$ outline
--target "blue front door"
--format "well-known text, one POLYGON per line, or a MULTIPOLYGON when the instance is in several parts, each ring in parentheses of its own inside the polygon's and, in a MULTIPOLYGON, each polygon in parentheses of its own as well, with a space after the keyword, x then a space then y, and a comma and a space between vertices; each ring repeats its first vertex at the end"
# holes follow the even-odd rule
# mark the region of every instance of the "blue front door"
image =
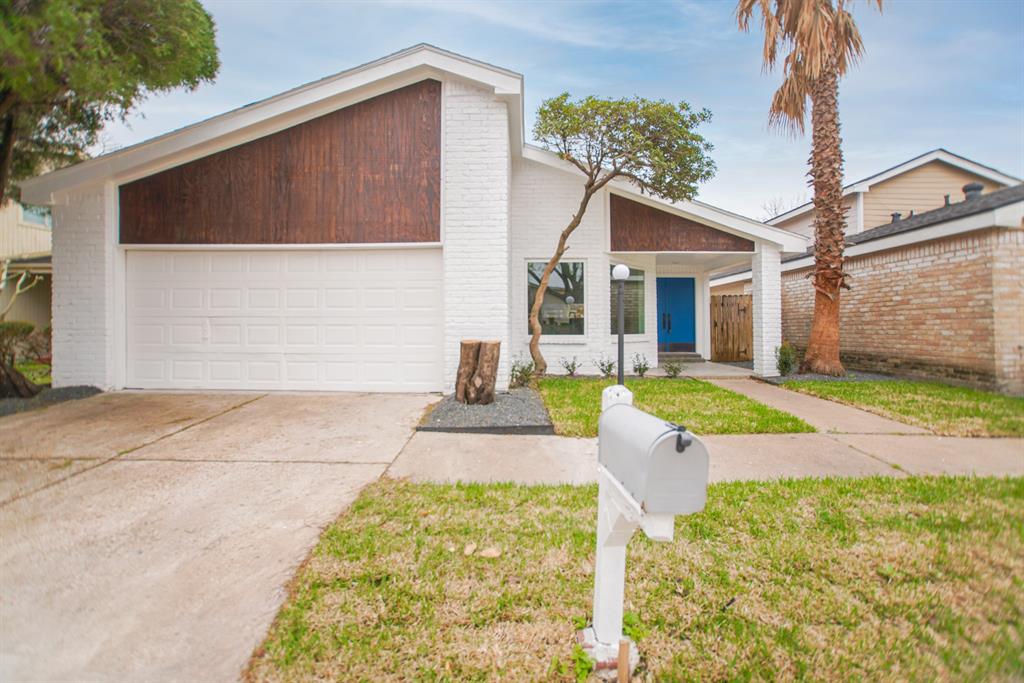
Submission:
POLYGON ((658 320, 658 350, 664 352, 695 351, 695 282, 693 278, 666 278, 658 277, 656 285, 658 320))

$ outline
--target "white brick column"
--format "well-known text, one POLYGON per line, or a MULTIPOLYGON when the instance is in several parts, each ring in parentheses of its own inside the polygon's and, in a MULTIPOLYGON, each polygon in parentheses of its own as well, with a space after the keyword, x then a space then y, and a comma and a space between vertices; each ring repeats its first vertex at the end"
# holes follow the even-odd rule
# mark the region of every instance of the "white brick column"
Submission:
POLYGON ((782 342, 781 335, 781 256, 777 247, 758 242, 752 260, 753 352, 755 374, 764 377, 778 376, 775 352, 782 342))
POLYGON ((114 261, 116 250, 110 230, 112 219, 111 193, 108 188, 97 186, 70 195, 53 207, 53 241, 52 250, 53 272, 52 324, 53 386, 92 385, 106 390, 115 386, 114 302, 114 261))
POLYGON ((502 344, 497 386, 499 390, 507 389, 511 348, 509 337, 509 238, 510 155, 507 105, 490 92, 464 82, 447 80, 443 88, 443 204, 442 213, 444 265, 444 313, 445 317, 444 382, 446 391, 452 391, 459 359, 459 344, 462 339, 499 340, 502 344))

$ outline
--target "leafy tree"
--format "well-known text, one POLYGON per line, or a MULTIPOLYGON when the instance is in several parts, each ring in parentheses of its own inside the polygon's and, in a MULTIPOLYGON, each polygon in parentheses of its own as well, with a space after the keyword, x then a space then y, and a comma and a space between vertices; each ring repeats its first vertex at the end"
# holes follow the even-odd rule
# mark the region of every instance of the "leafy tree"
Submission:
POLYGON ((213 20, 197 0, 4 0, 0 5, 0 205, 13 195, 13 182, 83 158, 85 149, 95 143, 105 122, 124 118, 133 106, 150 93, 165 92, 181 86, 192 88, 215 77, 219 67, 213 20))
POLYGON ((577 209, 560 235, 554 252, 541 274, 530 311, 529 322, 531 331, 530 352, 538 373, 546 372, 547 365, 539 347, 542 331, 539 315, 551 275, 568 248, 569 237, 580 224, 593 197, 611 181, 620 178, 630 181, 642 191, 672 201, 688 200, 696 196, 697 184, 712 178, 716 167, 708 155, 713 146, 696 132, 696 127, 712 118, 708 110, 695 111, 685 102, 675 104, 636 97, 620 99, 600 99, 593 96, 573 101, 567 92, 541 103, 533 132, 536 140, 578 169, 584 176, 583 192, 577 209))
MULTIPOLYGON (((849 288, 844 270, 845 210, 842 200, 843 163, 838 105, 838 81, 863 53, 863 43, 858 29, 847 7, 849 0, 739 0, 737 15, 740 30, 747 31, 754 13, 760 13, 764 35, 763 60, 766 70, 771 70, 781 60, 784 80, 773 97, 769 112, 769 124, 795 132, 803 132, 807 101, 811 104, 812 144, 810 177, 814 192, 815 266, 812 274, 815 298, 812 326, 801 371, 837 375, 845 374, 839 357, 840 339, 839 314, 841 288, 849 288)), ((883 0, 868 0, 881 10, 883 0)))

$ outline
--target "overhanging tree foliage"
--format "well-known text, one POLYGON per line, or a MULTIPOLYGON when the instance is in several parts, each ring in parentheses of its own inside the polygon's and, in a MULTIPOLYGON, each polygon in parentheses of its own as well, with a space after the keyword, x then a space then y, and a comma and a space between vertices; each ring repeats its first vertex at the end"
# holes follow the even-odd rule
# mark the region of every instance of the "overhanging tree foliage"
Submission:
POLYGON ((194 88, 214 78, 219 68, 213 20, 197 0, 4 0, 0 5, 0 205, 13 195, 13 182, 80 159, 108 121, 124 117, 135 104, 150 93, 165 92, 178 87, 194 88))
MULTIPOLYGON (((838 102, 838 81, 863 53, 863 42, 845 0, 740 0, 737 9, 739 28, 746 31, 755 12, 760 13, 764 32, 763 60, 765 69, 769 70, 782 60, 784 80, 773 97, 769 112, 769 124, 798 132, 803 132, 807 101, 811 102, 812 144, 809 173, 814 192, 815 266, 812 274, 815 300, 811 331, 801 371, 837 375, 845 374, 840 359, 840 290, 848 287, 844 270, 845 220, 842 185, 843 169, 838 102), (780 60, 781 51, 788 52, 780 60)), ((868 0, 881 10, 883 0, 868 0)))
POLYGON ((542 331, 539 315, 551 275, 568 248, 568 239, 581 222, 592 198, 612 180, 620 178, 630 181, 642 191, 672 201, 689 200, 697 194, 697 184, 713 177, 715 166, 709 155, 712 145, 696 132, 697 127, 711 119, 709 110, 694 111, 686 102, 653 101, 642 98, 604 99, 591 97, 573 101, 567 92, 542 102, 533 131, 534 138, 578 169, 584 176, 583 192, 578 207, 559 237, 556 248, 541 274, 529 316, 531 333, 530 352, 538 373, 546 372, 547 365, 539 346, 542 331))

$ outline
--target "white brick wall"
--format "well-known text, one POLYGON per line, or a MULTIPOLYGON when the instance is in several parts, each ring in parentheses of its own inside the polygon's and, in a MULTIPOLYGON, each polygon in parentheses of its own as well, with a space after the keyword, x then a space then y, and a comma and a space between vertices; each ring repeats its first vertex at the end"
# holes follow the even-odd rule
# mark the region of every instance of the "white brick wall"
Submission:
MULTIPOLYGON (((567 173, 527 159, 515 161, 512 170, 512 228, 510 268, 510 334, 514 356, 529 360, 528 302, 526 264, 532 260, 546 261, 554 251, 559 235, 577 208, 582 195, 583 176, 567 173)), ((558 360, 575 356, 583 365, 581 372, 592 375, 598 372, 594 362, 601 353, 614 359, 616 355, 616 338, 611 334, 609 269, 612 262, 607 252, 607 192, 602 192, 593 198, 581 224, 572 234, 564 260, 581 260, 585 262, 585 335, 584 339, 549 336, 542 337, 541 349, 551 374, 564 372, 558 360)), ((626 372, 631 370, 630 357, 635 353, 644 353, 653 368, 657 363, 657 326, 655 257, 651 255, 630 256, 626 264, 645 271, 645 334, 626 336, 626 372)))
POLYGON ((453 389, 459 357, 459 344, 462 339, 500 340, 502 344, 498 389, 507 388, 510 358, 508 302, 510 157, 507 106, 491 93, 461 81, 445 80, 443 90, 443 192, 442 225, 444 246, 445 390, 453 389))
POLYGON ((777 248, 763 243, 757 245, 752 260, 753 345, 754 365, 755 374, 766 377, 779 375, 775 355, 776 350, 781 344, 781 267, 780 254, 777 248))
POLYGON ((66 202, 53 206, 54 225, 53 236, 53 386, 93 385, 107 390, 113 386, 114 279, 113 275, 114 241, 107 233, 106 221, 107 201, 103 187, 99 185, 69 196, 66 202))

